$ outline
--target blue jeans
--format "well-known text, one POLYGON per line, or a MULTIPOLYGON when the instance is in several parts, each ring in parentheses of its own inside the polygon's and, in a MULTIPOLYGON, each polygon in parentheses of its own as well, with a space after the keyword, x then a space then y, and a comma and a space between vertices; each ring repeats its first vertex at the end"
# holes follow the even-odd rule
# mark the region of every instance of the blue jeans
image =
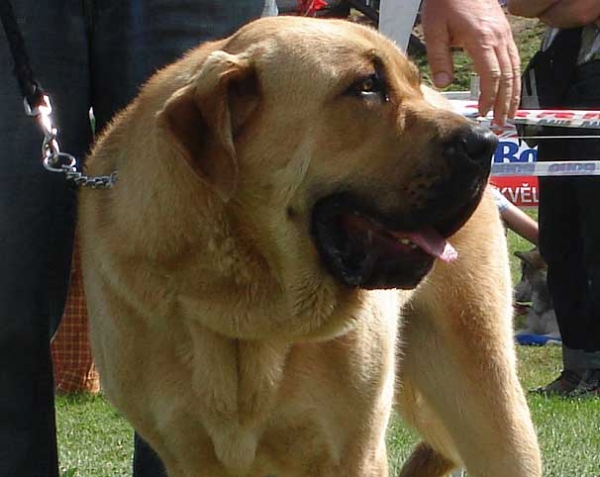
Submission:
MULTIPOLYGON (((600 199, 600 177, 596 176, 581 177, 540 177, 539 182, 540 193, 539 202, 540 249, 548 265, 548 281, 564 346, 563 358, 567 369, 600 368, 600 221, 599 217, 600 199)), ((594 61, 581 66, 576 69, 563 103, 557 106, 575 109, 600 109, 600 61, 594 61)), ((580 160, 600 158, 600 139, 550 139, 540 142, 538 160, 580 160)), ((546 128, 548 133, 559 135, 595 135, 598 131, 555 128, 546 128)))
MULTIPOLYGON (((76 204, 76 190, 62 175, 45 171, 41 164, 41 135, 34 120, 25 116, 4 33, 0 28, 0 380, 0 477, 53 477, 58 476, 52 372, 49 339, 63 312, 71 258, 76 204)), ((90 107, 94 108, 98 129, 102 128, 115 113, 132 99, 141 83, 160 67, 174 60, 191 47, 203 41, 228 35, 243 24, 262 15, 266 0, 57 0, 53 1, 13 0, 13 6, 24 36, 36 78, 52 97, 61 148, 81 160, 89 149, 92 138, 88 117, 90 107)), ((142 446, 137 462, 138 476, 161 475, 157 465, 143 465, 150 451, 142 446)))

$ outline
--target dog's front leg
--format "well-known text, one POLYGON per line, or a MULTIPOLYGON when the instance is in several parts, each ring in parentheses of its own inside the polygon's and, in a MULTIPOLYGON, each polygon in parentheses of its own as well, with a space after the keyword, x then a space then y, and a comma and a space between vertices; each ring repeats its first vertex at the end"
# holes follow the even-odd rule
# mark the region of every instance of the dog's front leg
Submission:
MULTIPOLYGON (((418 465, 420 477, 445 474, 453 464, 465 466, 470 475, 490 477, 535 477, 541 475, 541 462, 537 440, 526 401, 516 373, 516 360, 513 337, 510 291, 505 239, 493 208, 484 202, 471 220, 452 240, 459 251, 459 259, 451 264, 438 264, 416 293, 411 307, 406 310, 398 401, 401 412, 418 430, 429 445, 418 448, 407 464, 418 465), (426 453, 432 449, 438 452, 430 453, 429 462, 426 453)), ((406 467, 403 476, 411 475, 406 467)))

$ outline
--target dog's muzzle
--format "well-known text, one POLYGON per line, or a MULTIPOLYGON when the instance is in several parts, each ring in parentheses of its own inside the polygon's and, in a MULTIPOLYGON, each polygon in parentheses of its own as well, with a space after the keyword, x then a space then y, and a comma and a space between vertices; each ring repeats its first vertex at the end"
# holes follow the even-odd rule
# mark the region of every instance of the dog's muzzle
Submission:
POLYGON ((482 127, 468 125, 456 132, 441 144, 442 161, 448 166, 449 173, 433 175, 428 187, 420 187, 417 193, 411 190, 411 176, 406 183, 398 186, 398 211, 383 211, 377 206, 376 193, 366 193, 350 190, 333 194, 318 200, 313 209, 311 231, 323 264, 335 278, 350 286, 371 289, 397 288, 414 289, 431 269, 436 259, 449 263, 457 257, 457 253, 447 239, 462 227, 476 209, 485 188, 491 168, 491 157, 497 145, 497 139, 492 132, 482 127))

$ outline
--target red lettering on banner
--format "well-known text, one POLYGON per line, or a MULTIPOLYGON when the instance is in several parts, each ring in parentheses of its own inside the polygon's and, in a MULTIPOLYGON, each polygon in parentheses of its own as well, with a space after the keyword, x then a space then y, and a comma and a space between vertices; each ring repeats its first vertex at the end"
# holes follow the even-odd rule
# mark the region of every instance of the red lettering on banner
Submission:
POLYGON ((591 112, 584 114, 582 118, 584 120, 594 120, 592 119, 600 120, 600 112, 591 112))
POLYGON ((549 118, 549 117, 557 119, 570 119, 574 118, 575 114, 574 112, 560 111, 547 110, 541 112, 536 116, 539 118, 549 118))
POLYGON ((531 113, 530 111, 520 110, 518 110, 515 115, 516 118, 527 118, 531 113))

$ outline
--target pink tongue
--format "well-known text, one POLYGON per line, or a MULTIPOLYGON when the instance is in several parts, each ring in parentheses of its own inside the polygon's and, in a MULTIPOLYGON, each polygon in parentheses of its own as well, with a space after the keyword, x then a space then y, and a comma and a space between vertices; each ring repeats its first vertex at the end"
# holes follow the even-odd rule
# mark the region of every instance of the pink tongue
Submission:
POLYGON ((425 252, 446 262, 453 262, 458 256, 458 251, 436 231, 432 228, 425 228, 418 232, 413 232, 398 234, 399 237, 409 238, 414 243, 423 249, 425 252))

